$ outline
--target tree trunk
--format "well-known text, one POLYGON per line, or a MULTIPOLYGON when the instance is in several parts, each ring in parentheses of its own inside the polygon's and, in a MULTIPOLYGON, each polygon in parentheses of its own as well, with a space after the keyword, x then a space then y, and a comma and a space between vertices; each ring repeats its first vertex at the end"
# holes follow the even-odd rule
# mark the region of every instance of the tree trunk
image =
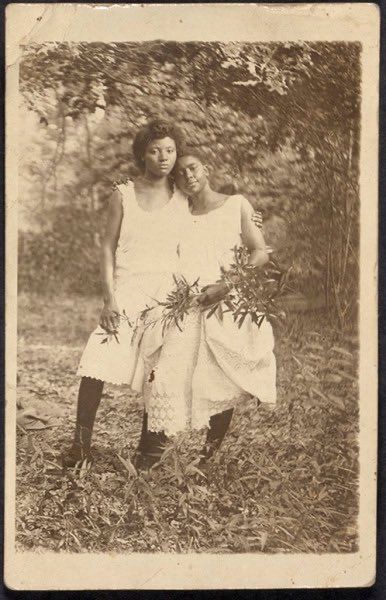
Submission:
POLYGON ((85 147, 86 163, 88 168, 89 176, 88 190, 91 210, 93 211, 97 209, 97 200, 94 187, 94 173, 92 159, 92 138, 86 113, 83 113, 83 119, 85 131, 85 147))

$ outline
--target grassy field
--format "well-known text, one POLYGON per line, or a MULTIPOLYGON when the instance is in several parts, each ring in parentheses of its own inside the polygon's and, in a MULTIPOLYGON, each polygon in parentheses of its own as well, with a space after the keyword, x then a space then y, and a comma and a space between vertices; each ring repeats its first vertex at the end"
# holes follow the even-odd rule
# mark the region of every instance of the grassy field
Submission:
POLYGON ((17 441, 17 546, 19 550, 43 550, 77 552, 234 552, 297 553, 352 552, 357 550, 358 407, 356 374, 357 348, 355 337, 343 336, 325 326, 322 315, 290 316, 285 327, 276 331, 279 399, 277 408, 271 411, 253 400, 238 407, 222 449, 204 472, 197 470, 197 453, 201 446, 203 433, 179 436, 167 449, 162 462, 147 474, 137 474, 130 461, 138 440, 141 418, 141 402, 124 388, 106 387, 95 429, 94 445, 96 460, 91 470, 63 472, 58 462, 60 452, 71 440, 78 382, 75 373, 82 348, 98 317, 100 302, 94 299, 76 298, 49 298, 21 295, 19 305, 18 391, 19 423, 17 441))

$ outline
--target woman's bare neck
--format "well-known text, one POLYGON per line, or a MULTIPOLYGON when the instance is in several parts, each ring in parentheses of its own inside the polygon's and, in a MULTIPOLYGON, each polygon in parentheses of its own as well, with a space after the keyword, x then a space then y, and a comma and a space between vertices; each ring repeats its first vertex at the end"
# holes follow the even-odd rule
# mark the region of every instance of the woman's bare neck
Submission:
POLYGON ((210 212, 215 209, 220 207, 227 200, 228 196, 224 194, 215 191, 210 188, 206 188, 201 193, 194 197, 190 198, 191 213, 196 215, 205 214, 210 212))
POLYGON ((170 184, 168 178, 164 176, 162 177, 157 177, 149 175, 145 173, 145 174, 138 176, 135 180, 135 184, 138 189, 147 190, 155 189, 156 190, 160 190, 164 189, 166 190, 170 190, 170 184))
POLYGON ((134 188, 137 201, 141 208, 148 211, 159 208, 168 203, 172 195, 172 189, 167 177, 159 178, 147 179, 141 176, 134 180, 134 188))

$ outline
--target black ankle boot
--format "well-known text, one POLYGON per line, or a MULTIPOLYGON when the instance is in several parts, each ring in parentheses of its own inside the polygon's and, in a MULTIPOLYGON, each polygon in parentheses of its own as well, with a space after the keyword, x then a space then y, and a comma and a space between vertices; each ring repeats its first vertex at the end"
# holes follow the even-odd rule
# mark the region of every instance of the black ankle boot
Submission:
POLYGON ((214 454, 219 448, 221 444, 222 440, 222 437, 221 439, 210 442, 207 441, 202 449, 200 453, 200 459, 198 465, 200 467, 206 464, 206 463, 214 454))
POLYGON ((135 468, 139 471, 145 471, 151 469, 154 465, 158 463, 162 455, 162 454, 138 453, 135 458, 134 463, 135 468))
POLYGON ((137 455, 135 459, 135 467, 140 470, 144 470, 149 469, 159 461, 162 455, 168 439, 164 432, 153 432, 147 430, 147 414, 144 412, 143 426, 140 441, 137 450, 137 455))
POLYGON ((92 464, 92 458, 90 450, 86 451, 78 444, 74 442, 70 448, 62 453, 61 458, 62 466, 65 468, 73 468, 80 465, 86 461, 87 463, 92 464))
POLYGON ((215 414, 210 418, 209 427, 206 438, 206 442, 200 454, 199 466, 204 465, 208 459, 210 459, 219 448, 229 427, 233 413, 233 409, 228 409, 228 410, 215 414))

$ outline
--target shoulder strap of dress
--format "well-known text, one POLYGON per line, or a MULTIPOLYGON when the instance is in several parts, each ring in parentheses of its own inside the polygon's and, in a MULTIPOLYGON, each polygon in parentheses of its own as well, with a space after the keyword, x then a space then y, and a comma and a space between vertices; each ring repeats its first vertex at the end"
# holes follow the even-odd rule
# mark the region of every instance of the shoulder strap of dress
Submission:
POLYGON ((127 182, 116 186, 118 191, 121 193, 122 200, 122 204, 124 209, 129 206, 132 208, 135 204, 134 199, 135 201, 135 194, 134 185, 133 181, 129 180, 127 182))
POLYGON ((234 210, 237 214, 237 222, 239 225, 239 230, 241 234, 241 223, 242 207, 244 207, 252 213, 253 209, 251 205, 247 199, 241 194, 235 194, 230 200, 230 204, 232 204, 234 210))
POLYGON ((248 211, 252 213, 253 213, 253 209, 254 210, 252 205, 246 197, 241 194, 238 194, 240 210, 241 210, 241 207, 243 207, 248 211))

